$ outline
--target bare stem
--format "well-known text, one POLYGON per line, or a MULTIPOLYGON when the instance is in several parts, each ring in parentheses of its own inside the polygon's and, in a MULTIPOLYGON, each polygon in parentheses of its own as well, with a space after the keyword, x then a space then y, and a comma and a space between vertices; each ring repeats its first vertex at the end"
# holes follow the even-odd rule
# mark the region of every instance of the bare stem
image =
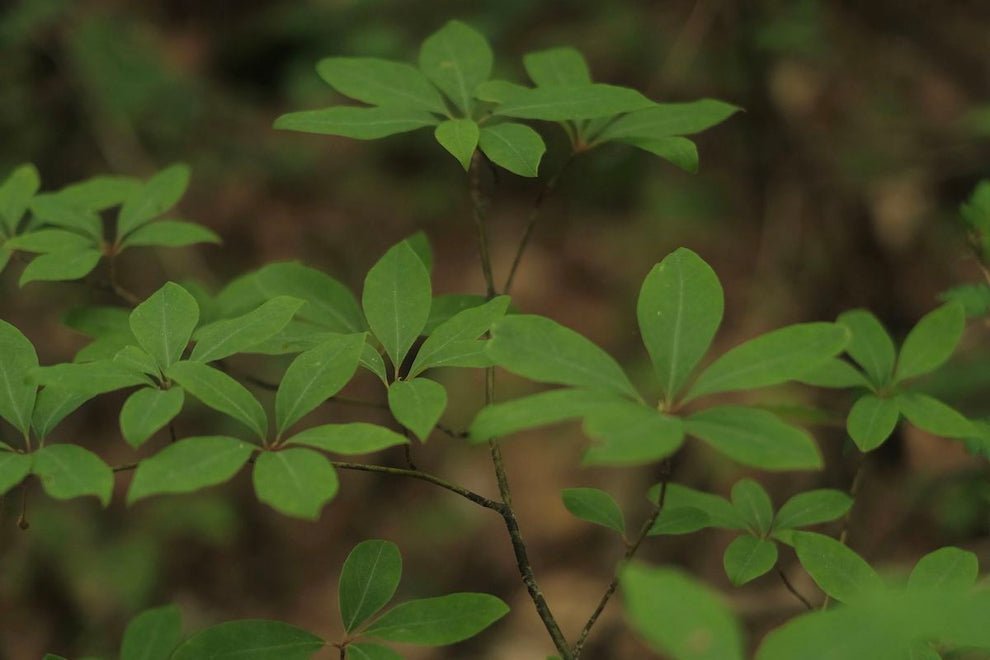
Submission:
POLYGON ((810 601, 801 594, 793 585, 782 569, 778 566, 775 570, 789 592, 794 596, 809 610, 813 610, 814 608, 810 601))

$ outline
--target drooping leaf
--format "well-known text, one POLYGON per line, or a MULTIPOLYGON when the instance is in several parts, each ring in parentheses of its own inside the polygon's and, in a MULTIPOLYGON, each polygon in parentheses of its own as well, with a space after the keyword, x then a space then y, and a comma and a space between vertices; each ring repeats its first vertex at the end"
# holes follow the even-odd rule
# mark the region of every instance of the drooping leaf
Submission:
POLYGON ((753 533, 762 536, 769 532, 773 521, 774 513, 772 503, 769 496, 759 483, 751 479, 742 479, 734 485, 731 492, 732 505, 753 533))
POLYGON ((195 299, 180 285, 169 282, 132 311, 129 318, 130 327, 139 345, 155 358, 160 368, 165 371, 181 357, 199 321, 199 308, 195 299))
POLYGON ((960 413, 935 398, 919 392, 903 392, 896 397, 895 404, 910 423, 930 433, 948 438, 960 438, 971 437, 977 433, 973 424, 960 413))
POLYGON ((447 394, 445 388, 435 381, 424 378, 417 378, 410 380, 402 380, 392 383, 388 390, 388 404, 393 415, 398 422, 413 432, 421 441, 425 442, 446 408, 447 402, 447 394))
POLYGON ((340 391, 354 375, 365 343, 365 334, 335 335, 317 347, 304 352, 295 358, 286 371, 277 391, 275 404, 277 433, 281 435, 292 425, 319 405, 340 391))
POLYGON ((946 362, 954 351, 962 335, 965 325, 965 310, 957 303, 948 303, 924 316, 908 334, 901 349, 894 378, 898 382, 931 372, 946 362))
POLYGON ((739 107, 714 99, 702 99, 697 101, 682 103, 658 103, 646 108, 631 112, 611 123, 602 133, 598 139, 605 141, 627 138, 661 138, 695 134, 721 123, 740 110, 739 107))
POLYGON ((511 122, 504 122, 495 125, 485 126, 480 133, 478 145, 484 154, 495 164, 517 175, 525 177, 538 177, 539 166, 546 149, 545 143, 538 133, 531 128, 522 124, 511 122))
POLYGON ((422 331, 428 318, 431 301, 431 287, 429 274, 422 261, 406 242, 400 242, 389 250, 371 269, 366 277, 362 297, 362 304, 369 324, 377 339, 381 342, 394 365, 401 365, 409 349, 422 331))
POLYGON ((128 195, 121 208, 117 224, 117 238, 125 237, 134 230, 171 209, 184 195, 189 183, 190 171, 186 165, 176 164, 159 171, 141 186, 128 195))
POLYGON ((822 457, 812 438, 803 430, 787 424, 771 413, 763 410, 739 406, 718 406, 695 413, 686 420, 685 427, 688 434, 696 436, 739 463, 766 470, 786 470, 819 469, 822 465, 822 457))
POLYGON ((57 500, 70 499, 89 495, 96 496, 105 508, 109 503, 113 487, 113 472, 97 455, 77 445, 57 444, 44 447, 35 452, 32 471, 39 479, 46 493, 57 500))
POLYGON ((459 162, 465 171, 469 169, 473 155, 478 144, 480 131, 478 126, 472 119, 451 119, 438 124, 434 131, 435 140, 459 162))
POLYGON ((0 452, 0 497, 22 482, 25 477, 32 472, 33 455, 29 454, 21 454, 6 450, 0 452))
POLYGON ((846 349, 850 356, 866 371, 874 385, 880 387, 886 385, 892 377, 896 358, 896 349, 888 332, 873 314, 865 310, 853 310, 843 313, 838 318, 836 322, 850 329, 851 337, 846 349))
POLYGON ((847 493, 833 489, 818 489, 800 493, 790 498, 780 509, 777 513, 774 520, 774 530, 790 529, 818 524, 838 519, 845 515, 852 508, 853 500, 847 493))
POLYGON ((14 326, 0 319, 0 396, 0 416, 20 431, 23 435, 27 435, 30 429, 32 413, 35 405, 37 388, 29 379, 30 374, 39 366, 36 352, 30 341, 14 326))
POLYGON ((317 520, 324 505, 334 497, 338 489, 338 480, 334 468, 324 456, 309 449, 293 448, 275 452, 262 452, 256 460, 253 471, 253 485, 259 500, 288 516, 311 520, 317 520))
POLYGON ((684 427, 681 419, 662 414, 657 409, 626 401, 622 401, 611 405, 599 407, 586 413, 584 429, 588 435, 602 442, 592 445, 585 453, 581 462, 586 465, 634 465, 658 460, 671 455, 681 446, 684 436, 684 427))
POLYGON ((557 121, 592 119, 638 110, 652 106, 653 102, 634 89, 597 83, 545 86, 517 89, 503 102, 495 108, 495 115, 526 119, 557 121))
POLYGON ((540 51, 528 53, 523 57, 524 68, 531 79, 537 86, 578 85, 591 83, 591 77, 587 63, 581 53, 574 48, 566 47, 556 47, 540 51))
POLYGON ((455 105, 463 113, 470 115, 473 108, 474 89, 490 77, 493 61, 493 54, 485 37, 469 26, 453 19, 423 41, 419 54, 418 62, 421 70, 455 105))
POLYGON ((229 416, 241 422, 254 432, 259 438, 264 438, 267 433, 268 422, 266 413, 256 398, 242 385, 226 374, 203 363, 188 361, 174 363, 167 372, 168 377, 205 405, 229 416))
POLYGON ((479 593, 453 593, 445 596, 408 601, 393 608, 373 622, 364 633, 369 636, 396 642, 432 646, 452 644, 475 636, 507 614, 510 608, 501 600, 491 595, 479 593))
POLYGON ((293 112, 277 117, 273 127, 278 129, 337 136, 363 140, 372 140, 436 125, 439 120, 431 113, 405 108, 336 106, 318 110, 293 112))
POLYGON ((184 439, 169 445, 153 456, 141 461, 136 469, 127 496, 128 505, 153 495, 187 493, 223 483, 233 477, 249 459, 253 451, 253 446, 238 439, 224 436, 204 436, 184 439))
POLYGON ((742 535, 733 540, 726 549, 723 558, 723 563, 726 574, 734 586, 741 586, 766 573, 777 563, 778 552, 776 544, 772 541, 747 535, 742 535))
POLYGON ((329 424, 308 428, 288 439, 287 444, 303 445, 338 454, 351 455, 372 453, 390 447, 410 442, 402 435, 380 425, 358 422, 342 424, 329 424))
POLYGON ((167 425, 181 411, 184 401, 184 391, 176 387, 164 390, 155 388, 143 388, 130 395, 122 407, 120 414, 120 428, 127 442, 133 447, 139 447, 156 432, 167 425))
POLYGON ((168 660, 181 640, 181 617, 179 609, 174 604, 146 610, 132 619, 125 630, 120 653, 120 660, 168 660))
POLYGON ((410 109, 433 112, 443 115, 447 114, 446 106, 436 89, 419 70, 408 64, 375 58, 359 57, 333 57, 321 60, 317 65, 317 71, 322 79, 339 92, 348 97, 371 105, 410 109))
POLYGON ((697 147, 692 140, 682 137, 663 137, 659 138, 624 138, 620 141, 662 158, 681 169, 692 174, 697 173, 699 168, 699 156, 697 147))
POLYGON ((234 354, 245 351, 275 335, 285 327, 304 303, 303 300, 286 296, 278 296, 264 303, 254 310, 233 319, 218 321, 203 327, 195 333, 196 344, 190 356, 191 360, 205 362, 219 360, 234 354))
POLYGON ((339 607, 345 630, 351 632, 379 611, 391 600, 400 581, 402 570, 402 559, 398 547, 389 541, 379 540, 368 540, 360 543, 352 549, 344 563, 340 574, 338 591, 339 607))
POLYGON ((949 545, 927 554, 919 560, 910 574, 908 584, 909 588, 918 590, 935 589, 947 591, 952 590, 963 591, 972 588, 978 578, 979 562, 976 554, 949 545))
POLYGON ((637 315, 641 334, 668 402, 673 401, 699 361, 707 351, 721 322, 724 306, 723 290, 717 276, 708 264, 692 251, 682 248, 670 254, 654 267, 646 277, 640 290, 637 307, 637 315))
POLYGON ((223 623, 200 631, 181 644, 171 656, 171 660, 287 660, 308 660, 327 643, 323 639, 304 630, 282 622, 259 620, 242 620, 223 623))
POLYGON ((217 234, 205 226, 191 222, 175 220, 160 220, 140 227, 128 235, 122 242, 122 248, 132 247, 153 246, 175 248, 204 243, 220 244, 222 239, 217 234))
POLYGON ((794 532, 794 543, 798 558, 802 565, 819 587, 827 594, 838 601, 845 603, 854 601, 860 594, 878 590, 882 585, 880 578, 865 560, 838 540, 821 534, 810 532, 794 532))
POLYGON ((36 256, 24 269, 19 280, 19 286, 23 286, 31 282, 40 281, 66 281, 80 279, 89 274, 98 264, 102 256, 98 250, 91 248, 79 248, 62 250, 36 256))
POLYGON ((508 296, 499 296, 481 305, 468 308, 455 314, 445 321, 439 324, 422 344, 410 369, 409 376, 414 377, 427 368, 446 365, 463 355, 463 345, 467 342, 472 342, 489 330, 494 322, 505 315, 509 302, 508 296))
POLYGON ((0 225, 1 233, 13 235, 32 198, 40 187, 40 178, 37 170, 32 164, 23 164, 14 169, 0 184, 0 225))
POLYGON ((506 436, 516 432, 582 417, 597 408, 614 404, 622 399, 612 394, 575 388, 561 388, 487 406, 479 412, 469 430, 471 442, 483 442, 493 438, 506 436))
POLYGON ((866 452, 873 450, 885 442, 895 429, 900 416, 899 404, 896 398, 881 398, 872 394, 865 394, 856 401, 850 410, 847 420, 847 431, 860 450, 866 452))
POLYGON ((620 534, 625 534, 625 521, 621 510, 613 498, 606 492, 596 488, 566 488, 561 493, 562 501, 569 512, 578 518, 613 530, 620 534))

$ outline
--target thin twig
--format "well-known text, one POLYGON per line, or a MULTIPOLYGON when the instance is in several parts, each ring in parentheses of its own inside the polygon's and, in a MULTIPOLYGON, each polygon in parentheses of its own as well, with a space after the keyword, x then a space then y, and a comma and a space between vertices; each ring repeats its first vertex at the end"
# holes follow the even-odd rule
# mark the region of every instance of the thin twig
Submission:
POLYGON ((783 570, 778 566, 775 570, 789 592, 793 595, 809 610, 813 610, 814 608, 810 601, 801 594, 793 585, 787 577, 783 570))
POLYGON ((18 527, 22 530, 27 530, 30 526, 27 516, 28 488, 28 483, 26 480, 21 487, 21 508, 17 523, 18 527))

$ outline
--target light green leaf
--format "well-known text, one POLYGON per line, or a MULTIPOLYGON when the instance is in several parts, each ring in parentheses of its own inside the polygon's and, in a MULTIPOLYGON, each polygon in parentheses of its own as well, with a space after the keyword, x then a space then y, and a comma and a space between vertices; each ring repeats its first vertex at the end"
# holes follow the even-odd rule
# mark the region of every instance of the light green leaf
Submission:
POLYGON ((67 416, 77 409, 91 397, 88 393, 81 393, 54 387, 45 387, 38 394, 33 413, 31 423, 37 437, 44 438, 67 416))
POLYGON ((33 455, 29 454, 20 454, 5 450, 0 453, 0 497, 22 482, 25 477, 32 471, 33 455))
POLYGON ((256 460, 253 471, 253 483, 258 499, 285 515, 310 520, 317 520, 324 505, 334 497, 338 489, 338 480, 334 468, 323 455, 308 449, 294 448, 275 452, 262 452, 256 460))
POLYGON ((180 285, 169 282, 132 311, 129 318, 130 327, 139 345, 154 357, 160 368, 165 371, 175 362, 180 359, 199 321, 199 308, 195 299, 180 285))
POLYGON ((919 560, 909 576, 908 587, 912 589, 923 590, 927 589, 948 591, 953 590, 964 591, 973 587, 977 580, 979 572, 979 562, 976 554, 951 546, 941 548, 926 555, 919 560))
POLYGON ((583 417, 594 409, 604 406, 609 406, 623 400, 612 394, 575 388, 563 388, 540 393, 505 402, 490 405, 481 410, 475 418, 469 431, 471 442, 476 443, 498 437, 502 437, 520 431, 583 417))
POLYGON ((845 515, 853 505, 853 498, 841 491, 833 489, 818 489, 800 493, 792 497, 780 508, 775 517, 773 526, 775 530, 786 530, 818 524, 838 519, 845 515))
POLYGON ((398 548, 394 543, 382 540, 366 540, 354 547, 344 562, 339 580, 338 598, 342 621, 347 632, 351 632, 379 611, 391 600, 399 583, 402 572, 402 558, 398 548))
POLYGON ((576 386, 593 390, 620 394, 638 400, 640 397, 619 365, 605 352, 586 338, 548 318, 534 315, 510 315, 496 322, 491 329, 492 338, 486 351, 496 364, 511 372, 536 381, 576 386))
POLYGON ((421 441, 425 442, 447 406, 447 394, 445 388, 435 381, 424 378, 416 378, 411 380, 396 381, 389 386, 388 393, 389 407, 396 421, 413 432, 421 441))
POLYGON ((132 345, 124 346, 124 347, 115 354, 112 359, 115 364, 125 368, 139 375, 150 376, 154 379, 161 379, 161 372, 154 358, 142 348, 132 345))
POLYGON ((564 505, 571 514, 578 518, 613 530, 620 534, 625 534, 625 525, 623 513, 613 498, 606 492, 596 488, 567 488, 562 491, 561 495, 564 505))
POLYGON ((878 447, 886 441, 893 432, 900 417, 900 408, 897 398, 881 398, 871 394, 865 394, 854 403, 848 415, 846 427, 850 436, 862 452, 868 452, 878 447))
POLYGON ((977 433, 973 424, 957 411, 933 397, 917 392, 905 392, 900 394, 895 398, 894 403, 911 424, 930 433, 947 438, 961 438, 972 437, 977 433))
POLYGON ((211 243, 218 244, 222 241, 217 234, 203 225, 185 221, 173 220, 159 220, 136 229, 123 240, 122 247, 158 246, 163 247, 177 248, 202 243, 211 243))
POLYGON ((440 121, 430 113, 405 108, 336 106, 319 110, 303 111, 285 114, 277 118, 273 127, 278 129, 337 136, 363 140, 372 140, 436 125, 440 121))
POLYGON ((245 387, 223 372, 198 362, 182 361, 172 365, 167 373, 168 378, 175 381, 190 394, 207 406, 240 421, 250 429, 260 438, 266 438, 268 424, 267 415, 259 402, 245 387))
POLYGON ((752 533, 759 536, 765 536, 770 530, 773 522, 774 510, 769 496, 759 483, 751 479, 742 479, 733 486, 731 493, 732 504, 742 520, 744 520, 752 533))
POLYGON ((864 375, 849 363, 839 358, 831 358, 812 370, 803 374, 795 379, 799 382, 817 387, 841 389, 859 387, 869 388, 873 387, 864 375))
POLYGON ((289 439, 287 444, 308 446, 332 453, 351 455, 373 453, 389 447, 405 444, 409 442, 404 436, 389 429, 375 424, 356 422, 343 424, 327 424, 303 430, 289 439))
POLYGON ((626 401, 622 401, 606 406, 602 406, 586 412, 584 430, 589 436, 601 440, 600 444, 592 445, 585 453, 582 460, 583 465, 632 465, 655 461, 672 455, 683 444, 684 432, 683 423, 679 418, 666 416, 654 408, 626 401))
POLYGON ((43 367, 33 370, 30 378, 37 384, 62 390, 85 394, 90 397, 107 392, 139 385, 152 385, 151 381, 147 376, 137 373, 131 369, 108 360, 100 360, 86 363, 69 363, 43 367))
POLYGON ((489 78, 493 63, 493 54, 485 37, 461 21, 452 20, 424 40, 421 46, 418 61, 420 69, 466 116, 472 113, 474 89, 489 78))
MULTIPOLYGON (((665 534, 683 534, 710 527, 737 530, 745 530, 747 525, 738 512, 728 500, 720 496, 700 491, 678 484, 668 484, 663 508, 660 516, 649 532, 650 536, 665 534)), ((658 502, 660 488, 658 484, 649 490, 648 499, 652 502, 658 502)))
POLYGON ((511 122, 506 122, 484 127, 480 132, 479 146, 483 153, 495 164, 519 176, 530 177, 538 176, 539 165, 546 150, 545 143, 538 133, 528 126, 511 122))
POLYGON ((875 386, 882 387, 888 383, 892 377, 896 358, 896 351, 893 341, 885 328, 873 314, 865 310, 851 310, 840 315, 836 322, 850 329, 851 337, 846 349, 849 354, 866 372, 875 386))
POLYGON ((249 459, 254 449, 251 445, 235 438, 220 436, 204 436, 184 439, 169 445, 155 455, 140 462, 136 470, 127 495, 127 503, 131 504, 153 495, 187 493, 226 482, 236 474, 249 459))
POLYGON ((77 445, 57 444, 44 447, 35 452, 32 471, 40 480, 43 488, 49 496, 59 500, 70 499, 89 495, 96 496, 105 508, 109 504, 113 488, 113 472, 97 455, 77 445))
POLYGON ((593 83, 589 84, 575 84, 521 88, 515 91, 493 111, 497 115, 527 119, 558 121, 591 119, 629 112, 652 106, 653 102, 634 89, 604 84, 593 83))
POLYGON ((692 174, 697 173, 699 166, 699 157, 696 144, 689 139, 681 137, 662 137, 660 138, 624 138, 619 141, 641 149, 666 160, 681 169, 692 174))
POLYGON ((383 358, 379 350, 372 343, 374 340, 369 333, 365 345, 363 346, 359 364, 377 376, 384 386, 388 387, 388 376, 386 366, 383 358))
POLYGON ((156 432, 167 425, 181 411, 184 401, 184 390, 174 387, 166 390, 147 388, 136 391, 128 397, 120 412, 120 428, 127 442, 133 447, 139 447, 156 432))
POLYGON ((438 646, 456 643, 475 636, 508 613, 509 607, 501 600, 491 595, 478 593, 453 593, 445 596, 408 601, 391 609, 371 624, 364 633, 369 636, 396 642, 432 646, 438 646))
POLYGON ((488 80, 477 86, 475 90, 475 98, 486 102, 495 103, 502 103, 521 93, 525 93, 528 88, 524 85, 504 80, 488 80))
POLYGON ((439 144, 458 160, 465 171, 469 169, 473 155, 478 144, 480 131, 478 126, 472 119, 451 119, 438 124, 434 133, 435 138, 439 144))
POLYGON ((34 253, 47 253, 84 250, 88 248, 95 247, 92 239, 74 232, 61 229, 41 229, 14 237, 6 241, 3 245, 5 249, 34 253))
POLYGON ((32 164, 23 164, 16 168, 5 178, 0 186, 0 229, 5 230, 0 232, 9 235, 15 234, 19 223, 27 208, 31 199, 40 187, 40 178, 37 170, 32 164))
POLYGON ((952 354, 962 335, 965 325, 965 311, 959 303, 948 303, 924 316, 906 337, 898 360, 894 380, 898 382, 931 372, 946 362, 952 354))
POLYGON ((14 326, 6 321, 0 320, 0 363, 0 416, 26 436, 30 430, 32 413, 35 405, 37 390, 36 385, 29 380, 29 376, 38 366, 37 354, 31 342, 14 326))
POLYGON ((168 660, 181 639, 181 617, 179 609, 174 604, 147 610, 131 620, 125 631, 120 652, 120 660, 168 660))
POLYGON ((772 541, 747 535, 743 535, 734 539, 726 549, 723 558, 723 563, 726 574, 734 586, 739 587, 768 572, 777 563, 778 553, 776 544, 772 541))
POLYGON ((437 326, 420 347, 409 373, 409 377, 414 377, 427 368, 442 366, 449 366, 450 362, 459 360, 465 353, 464 349, 467 344, 473 345, 478 337, 487 332, 495 321, 504 316, 509 304, 509 296, 499 296, 479 306, 467 308, 455 314, 437 326))
POLYGON ((156 173, 141 186, 132 191, 122 205, 117 222, 117 239, 125 237, 139 227, 174 207, 185 193, 189 183, 190 171, 186 165, 175 164, 156 173))
POLYGON ((621 117, 609 125, 597 139, 603 141, 630 138, 661 138, 695 134, 723 122, 741 108, 715 99, 702 99, 697 101, 682 103, 657 103, 648 108, 638 110, 621 117))
POLYGON ((362 298, 362 303, 369 325, 396 367, 401 365, 409 349, 423 329, 429 316, 429 309, 432 297, 429 273, 421 260, 407 242, 403 241, 394 246, 371 268, 365 280, 362 298))
POLYGON ((799 561, 815 582, 826 594, 839 601, 845 603, 854 601, 860 594, 878 590, 882 587, 882 582, 876 572, 859 555, 837 540, 821 534, 810 532, 794 532, 794 544, 799 561))
POLYGON ((277 390, 275 404, 277 433, 281 435, 293 424, 342 389, 353 377, 365 344, 365 334, 336 335, 318 346, 302 353, 291 362, 277 390))
POLYGON ((849 338, 848 330, 841 326, 829 323, 808 323, 794 325, 769 332, 732 349, 720 357, 703 372, 689 392, 689 399, 720 392, 752 389, 774 385, 798 378, 812 371, 843 350, 849 338))
POLYGON ((818 469, 822 468, 822 457, 812 438, 805 431, 787 424, 771 413, 757 409, 732 405, 709 408, 691 415, 686 421, 686 432, 706 442, 722 453, 742 464, 770 471, 789 470, 818 469))
POLYGON ((260 620, 242 620, 223 623, 206 629, 192 636, 179 646, 171 657, 171 660, 308 660, 327 644, 324 640, 302 629, 280 622, 260 620))
POLYGON ((638 562, 634 562, 624 567, 620 575, 620 583, 626 606, 626 615, 632 628, 647 641, 652 648, 677 660, 743 660, 742 628, 718 594, 678 569, 668 568, 652 568, 638 562))
POLYGON ((91 272, 98 264, 102 256, 98 250, 90 248, 61 250, 41 255, 34 258, 23 271, 19 280, 19 286, 23 286, 31 282, 40 281, 69 281, 83 278, 91 272))
POLYGON ((347 660, 402 660, 403 656, 389 648, 378 644, 366 643, 352 643, 347 646, 347 660))
POLYGON ((195 335, 196 344, 189 358, 194 361, 209 362, 222 359, 231 355, 245 351, 275 335, 285 327, 304 303, 303 300, 286 296, 279 296, 264 303, 254 310, 236 318, 215 322, 199 329, 195 335))
POLYGON ((587 63, 581 53, 574 48, 566 47, 557 47, 526 54, 523 58, 524 67, 531 80, 538 86, 573 85, 587 84, 592 82, 587 63))
POLYGON ((334 57, 321 60, 317 65, 317 71, 322 79, 339 92, 348 97, 371 105, 429 111, 444 115, 448 114, 446 106, 436 89, 419 70, 408 64, 375 58, 359 57, 334 57))
POLYGON ((673 402, 697 364, 707 351, 721 322, 724 308, 723 290, 717 276, 710 266, 695 253, 684 247, 671 253, 655 266, 645 278, 640 291, 637 306, 637 315, 641 334, 668 403, 673 402))

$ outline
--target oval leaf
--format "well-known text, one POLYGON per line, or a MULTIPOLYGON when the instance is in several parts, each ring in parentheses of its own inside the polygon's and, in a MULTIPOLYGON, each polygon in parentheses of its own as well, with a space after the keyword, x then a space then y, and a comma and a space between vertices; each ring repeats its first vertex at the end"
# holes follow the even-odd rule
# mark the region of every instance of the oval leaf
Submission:
POLYGON ((180 358, 188 343, 199 320, 199 307, 194 297, 183 287, 169 281, 154 294, 135 308, 129 318, 130 327, 139 345, 154 357, 160 368, 164 371, 180 358))
POLYGON ((253 471, 253 485, 259 500, 286 515, 309 520, 317 520, 323 506, 334 497, 338 489, 338 480, 334 468, 323 455, 307 449, 296 448, 275 452, 262 452, 256 460, 253 471))
POLYGON ((402 571, 402 559, 398 547, 391 542, 380 540, 370 540, 359 543, 350 553, 344 563, 339 581, 338 597, 341 616, 346 631, 351 632, 384 607, 392 598, 398 585, 402 571))
POLYGON ((286 444, 304 445, 332 453, 351 455, 372 453, 390 447, 409 443, 408 439, 392 430, 375 424, 357 422, 345 424, 330 424, 309 428, 291 437, 286 444))
POLYGON ((190 356, 193 361, 209 362, 222 359, 231 355, 245 351, 275 335, 285 327, 304 303, 302 300, 285 296, 280 296, 264 303, 253 311, 233 319, 218 321, 202 328, 195 334, 196 344, 190 356))
POLYGON ((546 149, 545 143, 538 133, 529 127, 518 123, 507 122, 485 127, 481 130, 478 144, 483 153, 495 164, 517 175, 525 177, 538 177, 539 166, 546 149))
POLYGON ((186 493, 226 482, 236 474, 249 459, 254 450, 252 446, 235 438, 220 436, 203 436, 183 439, 166 447, 157 454, 140 462, 136 470, 128 492, 127 500, 130 505, 153 494, 186 493))
POLYGON ((258 400, 242 385, 226 374, 205 364, 189 361, 174 363, 167 373, 168 378, 175 381, 190 394, 209 407, 230 416, 244 424, 260 438, 266 438, 268 425, 267 415, 258 400))
POLYGON ((113 472, 98 456, 83 448, 75 445, 60 444, 47 446, 35 452, 32 471, 39 479, 48 496, 61 500, 93 495, 97 497, 105 508, 109 504, 113 488, 113 472))
POLYGON ((489 78, 493 63, 493 54, 485 37, 464 23, 453 19, 423 41, 419 54, 419 68, 463 113, 471 115, 475 87, 489 78))
POLYGON ((469 169, 471 161, 479 140, 479 127, 472 119, 451 119, 438 124, 433 135, 439 144, 458 160, 465 171, 469 169))
POLYGON ((853 504, 853 499, 846 493, 832 489, 819 489, 797 494, 789 499, 776 514, 773 525, 775 530, 782 530, 808 526, 831 521, 842 517, 849 511, 853 504))
POLYGON ((0 416, 11 424, 25 436, 29 433, 32 415, 35 406, 37 387, 28 377, 38 368, 37 354, 31 342, 14 326, 0 319, 0 355, 4 356, 0 362, 0 416))
POLYGON ((796 532, 794 536, 794 546, 799 560, 819 587, 828 595, 842 603, 853 601, 861 594, 875 591, 882 587, 881 579, 868 563, 845 545, 837 540, 827 536, 811 532, 796 532))
POLYGON ((184 393, 182 389, 174 387, 166 390, 147 388, 136 391, 128 397, 120 412, 120 428, 127 442, 133 447, 139 447, 156 432, 167 425, 182 409, 184 402, 184 393))
POLYGON ((578 518, 613 530, 620 534, 625 534, 625 524, 623 515, 621 510, 613 498, 607 492, 594 488, 570 488, 562 490, 561 495, 564 505, 571 514, 578 518))
POLYGON ((766 470, 786 470, 819 469, 822 465, 822 457, 813 439, 805 431, 787 424, 768 411, 738 406, 719 406, 696 413, 686 420, 686 431, 699 438, 739 463, 766 470))
POLYGON ((446 596, 408 601, 391 609, 369 626, 365 633, 370 636, 395 642, 433 646, 452 644, 473 637, 507 614, 510 608, 501 600, 491 595, 478 593, 454 593, 446 596))
POLYGON ((906 337, 897 362, 895 381, 901 381, 931 372, 946 362, 954 351, 962 335, 965 325, 965 310, 959 303, 949 303, 931 312, 922 318, 906 337))
POLYGON ((326 644, 324 640, 304 630, 281 622, 258 620, 244 620, 223 623, 206 629, 192 636, 177 648, 171 660, 275 660, 308 660, 326 644))
POLYGON ((878 447, 886 441, 894 431, 900 417, 900 408, 896 398, 881 398, 871 394, 866 394, 859 398, 853 405, 847 418, 847 431, 861 452, 868 452, 878 447))
POLYGON ((888 383, 892 377, 896 358, 896 351, 893 341, 885 328, 873 314, 865 310, 854 310, 843 313, 838 318, 836 322, 850 329, 851 337, 846 349, 849 354, 866 372, 875 386, 882 387, 888 383))
POLYGON ((421 441, 425 442, 446 408, 447 402, 447 394, 445 388, 437 382, 424 378, 418 378, 408 381, 396 381, 388 387, 388 404, 393 415, 398 422, 413 432, 421 441))
POLYGON ((778 553, 776 544, 772 541, 746 535, 735 538, 727 548, 723 557, 723 563, 726 574, 734 586, 741 586, 766 573, 777 563, 778 553))
POLYGON ((428 318, 432 298, 430 276, 421 259, 407 242, 403 241, 393 247, 371 268, 365 280, 362 298, 363 308, 371 329, 395 365, 400 366, 413 343, 422 331, 428 318))
POLYGON ((372 105, 430 111, 443 115, 447 114, 447 109, 439 93, 420 71, 408 64, 375 58, 359 57, 334 57, 321 60, 316 67, 320 77, 340 93, 350 98, 372 105))
POLYGON ((120 652, 120 660, 168 660, 181 639, 181 616, 178 608, 174 604, 144 611, 129 622, 125 631, 120 652))

